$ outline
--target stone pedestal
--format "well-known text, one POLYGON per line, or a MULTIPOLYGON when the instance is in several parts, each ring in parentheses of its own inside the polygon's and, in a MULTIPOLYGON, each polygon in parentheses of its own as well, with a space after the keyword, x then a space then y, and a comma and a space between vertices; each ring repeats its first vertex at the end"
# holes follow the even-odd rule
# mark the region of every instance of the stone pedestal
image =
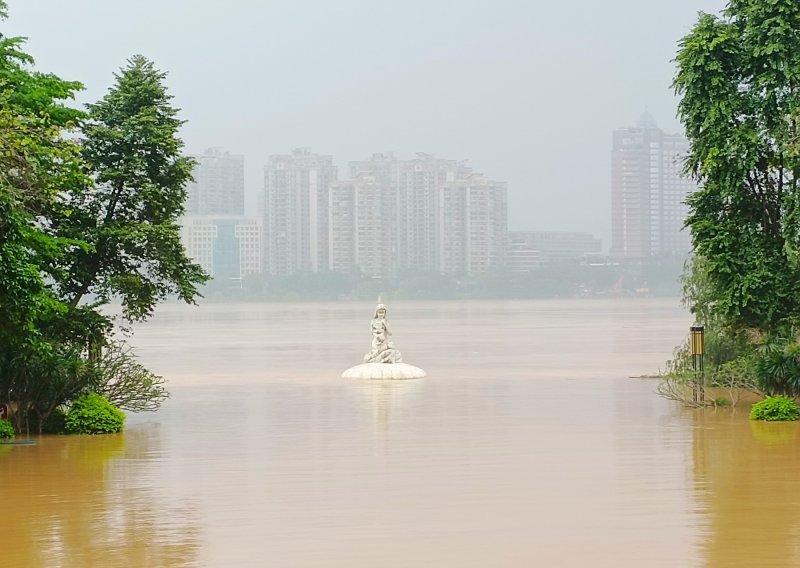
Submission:
POLYGON ((417 379, 426 377, 426 372, 417 367, 403 363, 367 363, 355 366, 347 370, 342 374, 342 378, 351 379, 391 379, 395 380, 412 379, 417 379))

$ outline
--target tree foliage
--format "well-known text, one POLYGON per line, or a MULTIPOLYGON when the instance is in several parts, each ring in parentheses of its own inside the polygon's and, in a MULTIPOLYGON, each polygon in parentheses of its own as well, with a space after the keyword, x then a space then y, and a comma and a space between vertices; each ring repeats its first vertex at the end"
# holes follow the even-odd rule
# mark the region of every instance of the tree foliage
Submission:
MULTIPOLYGON (((122 386, 135 387, 129 407, 153 410, 165 396, 161 379, 132 363, 116 367, 113 380, 103 366, 101 349, 113 331, 113 320, 98 308, 113 297, 121 298, 127 318, 141 320, 151 314, 156 303, 171 293, 190 303, 197 295, 196 287, 207 279, 201 268, 187 260, 179 240, 176 220, 183 210, 186 183, 190 178, 191 162, 179 154, 183 144, 176 133, 181 123, 163 84, 164 76, 147 59, 136 55, 117 77, 117 83, 102 100, 82 112, 68 104, 82 85, 34 69, 34 61, 23 49, 25 40, 0 34, 0 401, 14 402, 16 429, 40 431, 52 414, 84 393, 116 384, 115 396, 120 397, 122 386)), ((6 17, 6 2, 0 0, 0 21, 6 17)))
POLYGON ((720 17, 702 13, 692 31, 681 40, 677 58, 678 72, 673 85, 680 96, 679 113, 691 145, 685 169, 703 185, 689 200, 691 212, 686 224, 691 228, 694 250, 714 304, 713 311, 723 325, 738 329, 771 329, 800 316, 800 193, 797 188, 800 165, 798 118, 800 114, 800 3, 789 0, 732 0, 720 17))
POLYGON ((157 302, 173 294, 190 303, 197 295, 197 286, 208 280, 201 268, 188 259, 181 244, 177 219, 184 212, 185 184, 191 180, 192 160, 179 154, 183 144, 176 134, 182 122, 176 118, 178 110, 170 106, 170 96, 163 85, 164 75, 142 56, 134 56, 116 77, 116 84, 100 102, 91 105, 83 131, 82 155, 92 172, 96 185, 89 191, 72 191, 68 193, 55 219, 55 226, 60 236, 85 239, 91 246, 72 255, 64 269, 65 276, 59 283, 59 290, 74 308, 89 292, 104 302, 115 295, 121 299, 125 316, 132 320, 140 320, 150 315, 157 302))
POLYGON ((722 384, 742 383, 756 386, 766 394, 800 394, 800 344, 797 330, 800 319, 800 127, 800 3, 790 0, 730 0, 721 15, 701 13, 693 30, 680 41, 674 87, 680 97, 679 114, 692 147, 685 161, 686 172, 700 182, 700 189, 689 198, 690 214, 687 220, 695 249, 684 280, 684 296, 698 320, 706 325, 708 359, 713 361, 711 374, 722 384))
POLYGON ((64 81, 53 75, 39 73, 31 69, 32 59, 21 50, 22 38, 10 38, 0 34, 0 398, 17 403, 17 427, 41 420, 69 394, 72 384, 83 375, 79 350, 61 338, 70 309, 52 293, 51 283, 58 273, 53 269, 59 258, 86 244, 81 241, 56 237, 49 231, 48 214, 65 186, 85 186, 90 180, 85 174, 76 144, 66 136, 75 128, 82 113, 67 108, 66 103, 80 86, 77 82, 64 81))

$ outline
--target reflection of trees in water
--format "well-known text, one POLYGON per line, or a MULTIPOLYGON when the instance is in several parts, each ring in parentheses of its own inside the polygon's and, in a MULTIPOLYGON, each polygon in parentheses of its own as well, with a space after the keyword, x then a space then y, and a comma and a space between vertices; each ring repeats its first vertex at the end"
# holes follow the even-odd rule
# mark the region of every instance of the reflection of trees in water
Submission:
POLYGON ((798 423, 768 423, 752 422, 741 414, 698 412, 694 414, 694 474, 699 500, 704 503, 708 516, 708 533, 703 540, 705 566, 712 568, 734 566, 800 566, 800 510, 795 503, 800 491, 800 448, 797 443, 800 427, 798 423))
POLYGON ((141 461, 157 441, 152 431, 132 430, 125 435, 44 437, 37 446, 15 448, 13 452, 0 456, 0 480, 3 498, 0 526, 3 542, 3 563, 12 566, 105 566, 150 567, 189 566, 197 562, 199 529, 193 507, 165 507, 164 500, 142 488, 138 480, 145 472, 146 461, 141 461))

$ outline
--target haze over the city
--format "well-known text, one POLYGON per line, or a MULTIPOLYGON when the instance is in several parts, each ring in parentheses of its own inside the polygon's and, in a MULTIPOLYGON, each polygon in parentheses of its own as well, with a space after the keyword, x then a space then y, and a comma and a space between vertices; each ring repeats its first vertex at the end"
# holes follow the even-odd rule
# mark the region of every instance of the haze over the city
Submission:
POLYGON ((38 67, 86 84, 80 103, 100 99, 112 82, 112 75, 132 54, 143 53, 169 74, 167 82, 187 123, 183 131, 188 153, 216 145, 246 156, 246 188, 250 210, 263 186, 263 167, 269 156, 302 146, 333 157, 343 173, 348 161, 363 159, 375 152, 392 151, 404 157, 420 151, 459 160, 509 185, 509 227, 513 229, 580 230, 600 235, 607 248, 610 238, 610 149, 612 128, 632 125, 646 107, 666 132, 679 131, 671 84, 677 40, 689 30, 699 10, 717 12, 724 6, 721 0, 646 2, 634 0, 558 3, 512 1, 484 2, 409 1, 401 3, 349 0, 334 3, 280 0, 268 2, 187 0, 124 2, 120 0, 27 0, 12 3, 7 32, 31 37, 26 47, 36 58, 38 67))
POLYGON ((800 567, 800 357, 800 0, 580 0, 576 2, 385 0, 0 0, 0 567, 160 568, 269 566, 303 568, 511 567, 800 567))

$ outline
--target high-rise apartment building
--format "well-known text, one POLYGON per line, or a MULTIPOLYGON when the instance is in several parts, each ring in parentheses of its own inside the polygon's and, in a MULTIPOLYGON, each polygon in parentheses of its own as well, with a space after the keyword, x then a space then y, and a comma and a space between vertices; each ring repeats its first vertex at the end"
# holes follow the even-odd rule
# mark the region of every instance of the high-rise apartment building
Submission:
POLYGON ((221 281, 240 278, 247 275, 262 273, 261 224, 258 219, 230 216, 204 217, 188 216, 181 219, 181 238, 188 256, 203 267, 215 280, 221 281))
POLYGON ((630 259, 640 259, 657 256, 686 255, 690 250, 690 234, 682 228, 689 209, 684 200, 698 187, 693 181, 682 176, 683 160, 689 149, 688 141, 680 135, 666 134, 658 127, 650 114, 646 112, 634 128, 623 128, 613 131, 612 158, 612 235, 611 256, 630 259))
POLYGON ((330 199, 330 266, 333 271, 348 271, 358 268, 364 274, 371 277, 388 277, 396 274, 397 224, 397 199, 395 187, 368 174, 360 173, 351 179, 335 183, 331 186, 330 199))
POLYGON ((373 154, 369 160, 355 161, 351 161, 349 164, 351 178, 355 178, 362 174, 367 174, 373 178, 377 183, 397 187, 399 183, 399 174, 401 166, 404 162, 396 158, 392 152, 387 153, 379 153, 373 154))
POLYGON ((204 154, 193 156, 197 163, 192 173, 194 181, 187 185, 186 215, 215 216, 244 215, 244 157, 240 155, 233 155, 216 148, 207 149, 204 154))
POLYGON ((439 158, 429 154, 418 153, 415 158, 408 160, 399 160, 391 154, 376 154, 369 160, 350 163, 351 176, 355 177, 361 174, 368 174, 379 183, 392 188, 396 199, 396 232, 394 252, 398 270, 422 270, 443 271, 443 265, 441 235, 443 187, 461 176, 467 175, 471 170, 458 161, 439 158))
POLYGON ((337 174, 331 157, 312 153, 306 149, 296 149, 291 154, 271 156, 269 165, 265 167, 265 187, 262 202, 264 223, 264 267, 269 273, 279 275, 289 274, 299 271, 316 271, 328 269, 330 252, 329 237, 329 193, 331 184, 336 181, 337 174))
MULTIPOLYGON (((419 154, 412 160, 399 160, 390 154, 376 154, 369 160, 349 163, 352 179, 338 190, 356 186, 355 180, 361 179, 362 191, 371 191, 373 195, 380 195, 380 224, 384 229, 381 239, 391 239, 391 246, 386 244, 393 257, 392 271, 425 270, 452 273, 477 273, 502 264, 505 248, 506 214, 506 186, 474 173, 460 162, 438 158, 427 154, 419 154), (369 190, 364 186, 365 180, 369 180, 369 190)), ((359 204, 360 215, 366 215, 366 202, 359 204)))
POLYGON ((418 153, 415 159, 403 161, 399 170, 398 191, 398 212, 400 221, 398 232, 398 264, 401 269, 407 269, 445 271, 442 255, 441 228, 442 217, 441 213, 446 206, 441 202, 443 189, 447 184, 455 181, 459 177, 469 174, 471 170, 457 161, 438 158, 428 154, 418 153))
POLYGON ((462 173, 457 179, 448 182, 440 189, 438 235, 437 241, 439 248, 439 271, 452 274, 476 274, 503 267, 507 232, 507 187, 505 183, 495 182, 478 173, 462 173))

